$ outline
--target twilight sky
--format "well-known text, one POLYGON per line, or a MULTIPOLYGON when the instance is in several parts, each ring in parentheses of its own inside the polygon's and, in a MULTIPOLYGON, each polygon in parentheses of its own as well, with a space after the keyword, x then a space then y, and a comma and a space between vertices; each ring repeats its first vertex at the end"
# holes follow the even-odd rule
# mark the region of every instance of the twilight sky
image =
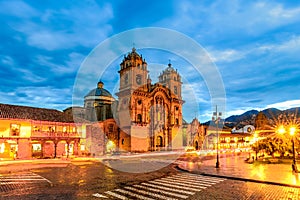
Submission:
MULTIPOLYGON (((90 0, 70 1, 66 0, 56 1, 27 1, 1 0, 0 4, 1 38, 0 53, 0 103, 23 105, 38 107, 51 108, 62 110, 72 105, 73 86, 76 81, 77 74, 83 63, 97 45, 119 33, 136 28, 157 27, 174 30, 189 37, 202 46, 221 75, 226 93, 226 117, 235 114, 240 114, 250 109, 256 109, 260 110, 271 107, 283 109, 300 105, 300 2, 294 1, 184 1, 94 1, 90 0)), ((183 113, 185 119, 189 122, 196 116, 203 122, 210 119, 215 105, 212 105, 210 93, 207 88, 207 83, 201 74, 193 72, 194 67, 183 57, 162 50, 152 49, 139 49, 139 43, 133 38, 129 38, 128 43, 133 44, 148 62, 150 74, 153 82, 157 81, 157 76, 167 65, 170 59, 174 68, 178 69, 183 78, 183 97, 185 101, 183 113)), ((118 81, 118 68, 123 55, 118 55, 119 59, 111 61, 110 66, 98 66, 106 69, 101 79, 105 83, 105 87, 113 94, 117 91, 118 81)), ((78 99, 74 101, 76 105, 83 105, 83 96, 96 86, 96 82, 92 81, 82 87, 82 100, 78 99)), ((174 40, 175 45, 181 42, 174 40)), ((97 65, 93 68, 97 71, 97 65)))

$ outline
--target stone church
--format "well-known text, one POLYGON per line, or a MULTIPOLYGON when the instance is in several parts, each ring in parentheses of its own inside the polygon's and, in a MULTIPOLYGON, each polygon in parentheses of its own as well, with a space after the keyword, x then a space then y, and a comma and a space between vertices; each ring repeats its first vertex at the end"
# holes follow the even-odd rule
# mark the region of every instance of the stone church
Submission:
POLYGON ((101 124, 102 130, 105 136, 104 140, 106 144, 113 144, 114 151, 123 151, 138 152, 153 151, 181 149, 183 145, 182 128, 183 119, 182 118, 182 106, 184 102, 181 95, 182 83, 180 74, 174 69, 170 63, 160 74, 158 83, 152 84, 147 66, 147 63, 143 57, 137 53, 134 47, 131 52, 125 55, 120 65, 119 76, 120 81, 119 90, 116 94, 119 100, 114 99, 110 92, 105 89, 102 81, 99 82, 96 88, 89 92, 84 98, 85 118, 90 121, 95 121, 99 124, 101 124))

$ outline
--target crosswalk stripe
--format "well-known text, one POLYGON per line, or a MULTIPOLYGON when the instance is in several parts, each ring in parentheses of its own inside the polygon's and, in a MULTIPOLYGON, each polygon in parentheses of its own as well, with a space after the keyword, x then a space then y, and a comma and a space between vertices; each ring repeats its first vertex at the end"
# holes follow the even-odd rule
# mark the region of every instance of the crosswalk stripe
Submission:
POLYGON ((180 198, 181 198, 185 199, 189 197, 185 195, 184 195, 171 192, 163 191, 165 190, 157 189, 153 188, 140 185, 134 185, 134 187, 139 187, 137 188, 145 189, 150 191, 157 192, 168 195, 173 196, 180 198))
POLYGON ((169 183, 162 182, 158 180, 154 180, 156 181, 149 181, 150 183, 154 183, 165 186, 176 188, 183 189, 195 192, 201 191, 198 189, 196 189, 188 187, 180 186, 172 184, 167 184, 169 183))
POLYGON ((170 178, 183 180, 187 180, 195 182, 203 182, 209 184, 215 184, 220 182, 222 181, 218 181, 212 180, 212 181, 208 179, 194 178, 183 177, 177 176, 171 176, 173 177, 168 177, 170 178))
POLYGON ((217 183, 226 180, 224 179, 217 179, 213 177, 205 177, 200 175, 196 176, 184 175, 175 175, 175 177, 183 177, 191 179, 202 180, 209 180, 211 182, 217 182, 217 183))
POLYGON ((214 180, 227 180, 224 178, 215 177, 209 176, 204 176, 200 174, 185 173, 180 174, 184 176, 194 177, 198 177, 214 180))
POLYGON ((117 189, 114 191, 117 191, 124 194, 127 194, 134 197, 144 200, 156 200, 151 198, 150 198, 140 195, 133 193, 132 192, 121 189, 117 189))
POLYGON ((1 181, 26 181, 39 180, 43 180, 44 182, 44 179, 39 178, 35 179, 29 178, 10 178, 8 179, 1 179, 1 181))
POLYGON ((176 199, 167 197, 167 196, 162 195, 155 193, 150 192, 143 190, 141 190, 128 186, 123 188, 136 192, 146 195, 155 197, 157 200, 157 198, 169 200, 178 200, 176 199))
POLYGON ((181 186, 185 186, 191 188, 200 189, 204 189, 208 187, 197 185, 193 185, 189 183, 182 183, 175 180, 166 180, 158 179, 160 180, 156 180, 164 183, 171 183, 175 185, 181 186))
POLYGON ((149 183, 142 183, 140 184, 145 185, 151 187, 160 189, 170 191, 181 193, 190 195, 194 195, 195 193, 193 192, 181 190, 176 189, 162 186, 157 185, 149 183))
POLYGON ((209 183, 201 181, 194 181, 194 179, 191 183, 191 180, 177 178, 169 177, 167 178, 162 178, 162 180, 171 180, 183 183, 194 185, 200 185, 209 186, 213 186, 211 185, 215 183, 209 183))
POLYGON ((111 191, 106 191, 105 193, 114 197, 119 198, 117 199, 127 200, 128 198, 124 196, 118 194, 111 191))
POLYGON ((33 184, 37 182, 28 181, 24 182, 19 182, 13 181, 15 182, 0 182, 0 185, 4 185, 15 184, 26 184, 24 183, 29 184, 33 184))

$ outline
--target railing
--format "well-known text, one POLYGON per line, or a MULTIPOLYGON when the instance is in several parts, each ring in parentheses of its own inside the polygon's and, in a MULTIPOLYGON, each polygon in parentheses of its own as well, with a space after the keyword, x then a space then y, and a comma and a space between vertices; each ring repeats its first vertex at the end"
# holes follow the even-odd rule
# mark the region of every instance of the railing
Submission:
POLYGON ((31 137, 80 137, 80 134, 77 132, 73 132, 67 133, 69 132, 58 132, 42 131, 32 131, 31 133, 31 137))

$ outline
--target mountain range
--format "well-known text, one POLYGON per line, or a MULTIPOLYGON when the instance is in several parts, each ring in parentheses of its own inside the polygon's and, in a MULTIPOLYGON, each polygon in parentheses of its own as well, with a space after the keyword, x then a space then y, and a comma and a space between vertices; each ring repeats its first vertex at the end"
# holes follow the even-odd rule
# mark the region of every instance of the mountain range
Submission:
MULTIPOLYGON (((277 121, 280 117, 289 118, 289 119, 295 117, 296 115, 298 119, 300 117, 300 113, 299 111, 300 107, 295 107, 288 109, 284 110, 280 110, 276 108, 269 108, 261 111, 255 110, 250 110, 240 115, 233 115, 229 117, 225 118, 225 126, 230 127, 228 128, 238 127, 242 127, 246 125, 255 125, 255 119, 257 115, 259 112, 263 112, 264 114, 267 118, 270 124, 272 124, 277 121)), ((205 123, 209 123, 211 122, 207 122, 205 123)))

